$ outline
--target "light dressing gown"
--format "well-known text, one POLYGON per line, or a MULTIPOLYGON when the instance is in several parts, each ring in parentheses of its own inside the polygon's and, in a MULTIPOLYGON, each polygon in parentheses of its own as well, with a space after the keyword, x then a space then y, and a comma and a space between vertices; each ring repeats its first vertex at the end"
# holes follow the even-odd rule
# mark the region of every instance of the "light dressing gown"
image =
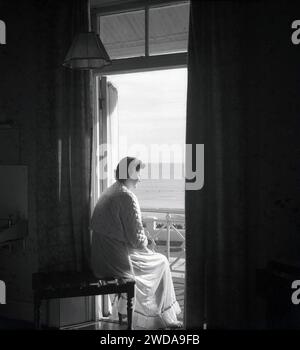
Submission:
MULTIPOLYGON (((133 317, 133 329, 158 329, 177 322, 177 316, 181 311, 176 298, 169 263, 166 257, 147 248, 148 241, 143 226, 141 212, 137 198, 134 193, 121 183, 116 182, 103 192, 94 210, 91 222, 92 235, 91 266, 94 273, 98 278, 109 277, 130 277, 135 279, 136 283, 133 317)), ((118 303, 118 311, 126 315, 126 300, 123 294, 118 303)))

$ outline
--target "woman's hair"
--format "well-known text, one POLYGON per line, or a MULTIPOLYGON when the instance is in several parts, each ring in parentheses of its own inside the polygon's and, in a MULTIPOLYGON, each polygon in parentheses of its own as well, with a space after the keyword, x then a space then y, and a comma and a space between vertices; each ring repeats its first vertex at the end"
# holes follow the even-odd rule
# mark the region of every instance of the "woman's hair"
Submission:
POLYGON ((115 171, 115 177, 118 182, 123 183, 128 179, 130 178, 132 179, 136 179, 136 175, 140 170, 140 169, 145 167, 145 164, 140 160, 136 158, 132 157, 125 157, 119 162, 115 171))

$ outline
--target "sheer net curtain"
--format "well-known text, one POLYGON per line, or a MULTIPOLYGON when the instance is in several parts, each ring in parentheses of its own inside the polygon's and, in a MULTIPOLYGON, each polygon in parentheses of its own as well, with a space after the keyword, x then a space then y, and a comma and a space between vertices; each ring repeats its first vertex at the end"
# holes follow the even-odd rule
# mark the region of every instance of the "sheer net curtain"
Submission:
POLYGON ((35 36, 37 50, 35 75, 31 78, 36 80, 36 98, 34 102, 36 107, 36 167, 35 172, 37 184, 36 200, 37 216, 37 241, 39 261, 39 270, 44 271, 71 270, 80 271, 88 269, 90 239, 89 230, 90 208, 91 172, 91 138, 92 122, 91 97, 91 78, 89 72, 72 71, 61 66, 63 60, 76 32, 82 30, 87 30, 87 1, 61 1, 47 1, 35 2, 35 32, 40 34, 35 36))
POLYGON ((118 102, 118 91, 116 87, 110 82, 108 82, 107 87, 107 100, 108 110, 107 117, 108 139, 109 150, 108 153, 108 186, 112 185, 115 181, 114 171, 116 168, 119 161, 119 125, 118 102))
MULTIPOLYGON (((92 204, 91 206, 92 212, 103 191, 115 182, 114 172, 119 160, 119 126, 118 103, 118 90, 113 84, 108 81, 107 77, 102 77, 94 76, 94 84, 98 88, 94 89, 102 102, 101 105, 98 105, 94 114, 92 165, 92 204)), ((112 301, 115 300, 114 296, 98 296, 95 298, 96 304, 96 318, 99 319, 112 315, 113 319, 118 319, 118 315, 113 312, 112 301)))

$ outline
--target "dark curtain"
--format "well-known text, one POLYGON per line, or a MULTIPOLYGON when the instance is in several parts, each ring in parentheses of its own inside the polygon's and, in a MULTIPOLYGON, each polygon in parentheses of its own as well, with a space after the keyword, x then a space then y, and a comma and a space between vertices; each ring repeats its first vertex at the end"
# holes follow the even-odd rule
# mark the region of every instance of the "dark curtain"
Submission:
POLYGON ((88 20, 87 1, 64 1, 35 1, 34 6, 35 15, 36 65, 34 77, 37 89, 35 93, 36 117, 36 167, 35 171, 37 184, 36 189, 37 229, 37 246, 39 261, 39 269, 43 271, 70 270, 84 270, 88 268, 89 250, 90 188, 91 179, 91 130, 92 126, 90 72, 72 71, 62 66, 63 60, 77 31, 88 31, 88 20))
POLYGON ((276 2, 192 1, 191 6, 188 73, 188 100, 186 144, 204 144, 205 150, 204 172, 205 176, 204 187, 198 191, 186 190, 186 278, 187 282, 186 297, 186 328, 202 328, 205 322, 209 328, 249 328, 266 327, 264 309, 256 292, 256 268, 265 266, 270 260, 278 260, 295 264, 300 260, 296 248, 299 244, 299 220, 297 213, 299 202, 299 165, 296 160, 299 155, 299 143, 298 139, 300 103, 299 94, 300 81, 299 50, 291 44, 291 24, 300 5, 276 2))

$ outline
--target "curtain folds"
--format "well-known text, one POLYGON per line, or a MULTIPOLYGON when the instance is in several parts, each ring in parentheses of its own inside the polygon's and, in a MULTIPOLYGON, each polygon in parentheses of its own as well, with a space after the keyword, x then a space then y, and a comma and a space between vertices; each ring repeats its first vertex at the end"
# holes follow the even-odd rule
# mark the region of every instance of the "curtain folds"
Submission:
POLYGON ((89 231, 90 208, 92 124, 91 95, 91 79, 90 72, 72 71, 61 66, 76 31, 88 30, 87 11, 87 1, 64 1, 46 1, 36 2, 35 8, 36 14, 36 29, 39 33, 36 40, 37 50, 35 79, 37 80, 36 103, 36 155, 37 163, 35 171, 37 182, 36 202, 37 212, 37 240, 39 260, 39 269, 43 271, 56 270, 84 270, 88 267, 90 238, 89 231))
POLYGON ((291 297, 276 299, 275 305, 269 300, 263 300, 258 291, 257 269, 264 269, 271 260, 294 266, 299 266, 299 189, 299 112, 300 50, 291 41, 291 24, 294 20, 294 14, 299 12, 299 3, 259 1, 243 3, 235 1, 192 1, 189 42, 187 131, 186 144, 204 144, 205 150, 204 172, 205 176, 204 187, 198 191, 186 190, 186 277, 187 281, 186 300, 186 328, 202 328, 205 322, 209 328, 220 328, 225 329, 283 327, 289 325, 292 317, 287 306, 291 297))
POLYGON ((241 80, 243 76, 242 58, 244 54, 243 34, 239 31, 243 26, 243 10, 237 2, 202 2, 193 1, 191 9, 188 73, 189 71, 188 90, 187 129, 186 144, 204 144, 205 153, 204 170, 204 187, 199 191, 186 190, 186 218, 187 262, 186 323, 188 328, 202 328, 205 322, 211 328, 229 328, 238 325, 242 328, 245 314, 246 278, 246 256, 245 207, 245 166, 244 162, 246 125, 243 116, 243 100, 241 80))

